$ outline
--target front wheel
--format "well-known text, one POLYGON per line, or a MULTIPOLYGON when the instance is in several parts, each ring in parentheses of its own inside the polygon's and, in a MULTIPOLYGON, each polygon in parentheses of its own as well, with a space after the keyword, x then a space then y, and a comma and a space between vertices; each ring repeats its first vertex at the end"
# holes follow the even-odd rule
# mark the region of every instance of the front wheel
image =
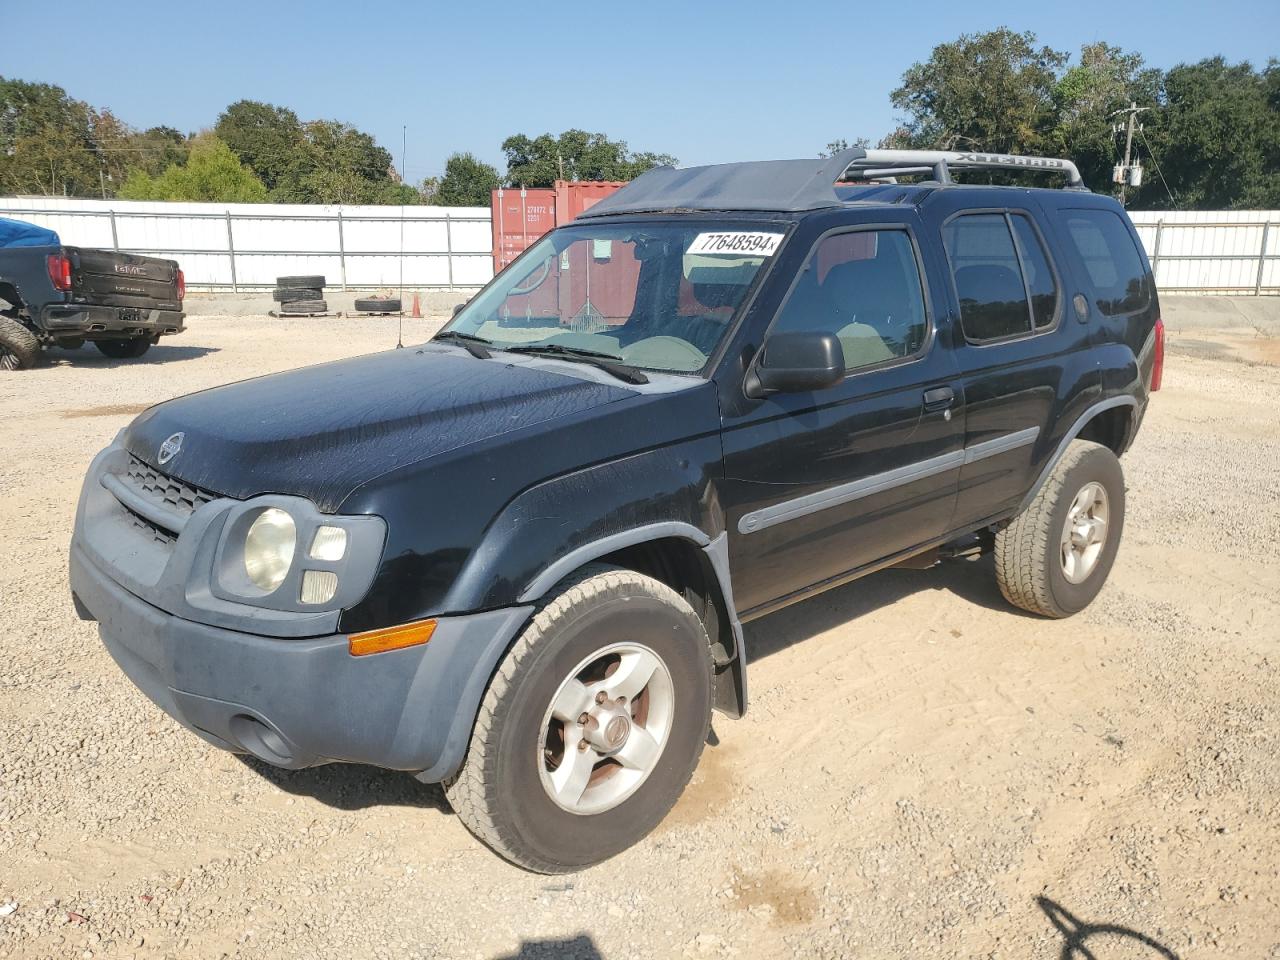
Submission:
POLYGON ((501 855, 530 870, 545 873, 568 872, 603 861, 642 839, 664 818, 684 790, 698 762, 710 725, 713 675, 709 642, 704 626, 687 602, 664 584, 631 570, 594 567, 569 582, 538 612, 498 668, 480 708, 463 768, 444 787, 450 803, 471 832, 501 855))
POLYGON ((150 348, 153 341, 148 337, 139 337, 125 340, 100 340, 94 342, 95 347, 106 356, 113 359, 132 359, 142 357, 150 348))
POLYGON ((999 585, 1006 599, 1023 609, 1049 617, 1062 618, 1080 611, 1094 599, 1104 584, 1115 559, 1123 527, 1125 508, 1124 479, 1119 461, 1111 450, 1097 443, 1074 440, 1026 509, 995 535, 995 566, 999 585))

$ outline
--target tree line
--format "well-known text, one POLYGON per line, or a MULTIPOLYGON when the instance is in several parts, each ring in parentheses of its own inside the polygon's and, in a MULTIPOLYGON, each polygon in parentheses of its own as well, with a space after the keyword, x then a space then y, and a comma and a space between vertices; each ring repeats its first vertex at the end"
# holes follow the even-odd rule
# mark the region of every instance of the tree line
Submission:
MULTIPOLYGON (((1141 55, 1101 42, 1085 45, 1076 56, 1038 44, 1035 35, 1002 28, 935 46, 928 59, 910 66, 889 98, 901 114, 901 125, 877 142, 883 147, 969 150, 1071 157, 1093 191, 1113 192, 1112 172, 1123 150, 1115 126, 1129 103, 1144 107, 1134 145, 1146 172, 1144 183, 1128 192, 1129 205, 1149 209, 1280 208, 1280 62, 1271 59, 1262 69, 1216 57, 1163 70, 1146 66, 1141 55)), ((356 204, 488 205, 491 189, 500 186, 550 187, 557 180, 629 180, 655 165, 676 163, 672 155, 632 151, 626 142, 579 129, 536 136, 514 134, 502 142, 504 172, 465 151, 449 156, 442 175, 413 184, 401 182, 390 153, 365 132, 336 120, 302 120, 289 108, 244 99, 225 108, 211 128, 189 135, 167 126, 139 130, 52 85, 0 78, 0 193, 139 199, 356 204)), ((840 138, 827 145, 829 154, 850 144, 840 138)))

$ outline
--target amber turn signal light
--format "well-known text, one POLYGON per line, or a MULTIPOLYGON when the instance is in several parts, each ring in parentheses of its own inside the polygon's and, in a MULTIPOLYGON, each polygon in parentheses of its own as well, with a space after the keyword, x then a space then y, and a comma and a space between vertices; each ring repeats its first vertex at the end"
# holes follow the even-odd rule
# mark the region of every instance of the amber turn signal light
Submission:
POLYGON ((436 620, 424 620, 396 626, 349 635, 349 651, 352 656, 362 656, 429 643, 437 624, 436 620))

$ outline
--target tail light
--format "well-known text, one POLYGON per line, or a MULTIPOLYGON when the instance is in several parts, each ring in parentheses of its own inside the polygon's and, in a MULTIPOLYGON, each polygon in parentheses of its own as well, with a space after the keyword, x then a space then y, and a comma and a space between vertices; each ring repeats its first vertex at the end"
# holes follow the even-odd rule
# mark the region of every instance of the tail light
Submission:
POLYGON ((56 290, 66 292, 71 290, 72 286, 71 276, 72 266, 68 257, 64 254, 50 254, 47 258, 47 268, 50 280, 56 290))
POLYGON ((1150 385, 1150 391, 1155 392, 1161 389, 1165 352, 1165 328, 1162 319, 1157 318, 1154 330, 1155 339, 1154 343, 1152 375, 1150 385))
POLYGON ((180 301, 184 300, 186 289, 184 272, 180 269, 178 269, 176 274, 177 292, 177 299, 180 301))

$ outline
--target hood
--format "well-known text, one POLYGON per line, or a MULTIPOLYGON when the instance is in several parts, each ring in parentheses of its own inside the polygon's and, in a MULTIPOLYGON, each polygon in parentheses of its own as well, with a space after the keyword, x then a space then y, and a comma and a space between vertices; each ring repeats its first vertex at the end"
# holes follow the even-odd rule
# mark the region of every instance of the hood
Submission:
POLYGON ((310 498, 323 511, 332 512, 357 486, 393 470, 540 423, 569 416, 633 395, 632 391, 537 368, 478 360, 452 347, 428 345, 324 364, 216 388, 156 405, 138 417, 125 432, 124 445, 134 455, 167 474, 210 492, 241 499, 269 492, 310 498), (179 451, 161 465, 158 459, 161 444, 177 433, 183 433, 179 451))

